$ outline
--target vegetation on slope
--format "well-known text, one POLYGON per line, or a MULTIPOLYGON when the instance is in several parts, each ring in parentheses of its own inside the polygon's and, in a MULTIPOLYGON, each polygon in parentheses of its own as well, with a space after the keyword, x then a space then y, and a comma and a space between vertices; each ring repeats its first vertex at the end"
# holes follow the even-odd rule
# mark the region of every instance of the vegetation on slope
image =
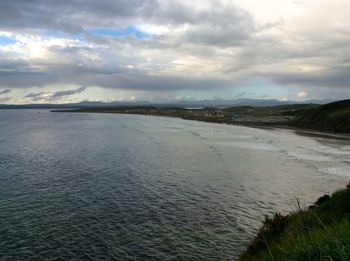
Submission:
POLYGON ((277 214, 272 218, 266 218, 262 227, 255 238, 244 253, 241 256, 239 260, 247 260, 251 261, 258 260, 298 260, 302 261, 315 260, 350 260, 350 185, 346 189, 336 192, 330 197, 326 195, 322 197, 312 206, 307 210, 300 210, 295 213, 285 216, 277 214))
POLYGON ((219 108, 208 107, 202 108, 192 108, 170 107, 138 106, 110 107, 85 108, 70 110, 56 110, 56 112, 84 112, 107 113, 139 114, 142 115, 152 115, 176 117, 187 119, 231 124, 232 123, 247 125, 269 125, 286 124, 291 118, 295 117, 294 115, 297 111, 304 110, 308 108, 313 108, 318 105, 310 104, 297 104, 295 105, 289 105, 265 107, 239 106, 235 107, 219 108))
POLYGON ((327 131, 340 132, 350 132, 350 100, 342 100, 344 101, 339 101, 309 109, 300 111, 297 113, 297 117, 289 123, 292 125, 305 128, 312 129, 327 131))

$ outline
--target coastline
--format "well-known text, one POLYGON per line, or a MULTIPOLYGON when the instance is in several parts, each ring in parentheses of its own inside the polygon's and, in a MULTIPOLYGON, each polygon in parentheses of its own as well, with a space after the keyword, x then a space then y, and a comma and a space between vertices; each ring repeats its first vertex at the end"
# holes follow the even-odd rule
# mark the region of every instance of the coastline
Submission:
POLYGON ((177 118, 185 120, 213 123, 230 125, 261 129, 268 130, 276 130, 281 129, 294 131, 294 133, 301 136, 305 136, 317 138, 321 138, 337 140, 344 141, 350 141, 350 134, 346 133, 338 133, 327 131, 322 131, 304 128, 297 127, 284 124, 262 122, 234 121, 227 122, 214 119, 208 119, 196 117, 185 117, 173 115, 151 114, 142 113, 126 112, 120 112, 98 111, 93 111, 71 110, 52 110, 49 112, 70 113, 87 113, 110 114, 127 114, 132 115, 153 116, 162 117, 177 118))

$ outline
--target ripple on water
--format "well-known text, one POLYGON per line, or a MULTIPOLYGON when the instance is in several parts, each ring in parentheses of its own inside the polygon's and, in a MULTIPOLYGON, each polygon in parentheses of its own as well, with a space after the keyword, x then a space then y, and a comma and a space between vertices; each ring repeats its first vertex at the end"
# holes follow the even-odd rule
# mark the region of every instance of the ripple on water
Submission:
MULTIPOLYGON (((294 152, 288 147, 281 152, 282 144, 276 144, 266 132, 243 128, 165 118, 119 115, 73 114, 55 114, 43 111, 40 115, 35 111, 17 111, 10 114, 0 111, 0 122, 7 122, 6 126, 0 125, 1 142, 0 157, 0 259, 17 260, 37 259, 126 260, 172 260, 176 259, 195 260, 219 260, 235 258, 255 234, 265 214, 290 209, 286 202, 290 202, 290 188, 297 195, 310 190, 309 200, 314 200, 322 191, 336 186, 345 179, 322 176, 293 158, 286 160, 285 153, 294 152)), ((323 162, 327 173, 340 174, 327 162, 323 162)), ((347 171, 344 158, 341 171, 347 171)), ((293 146, 299 142, 293 135, 293 146)), ((339 152, 335 146, 333 155, 339 152)), ((323 157, 332 157, 326 153, 323 157)))

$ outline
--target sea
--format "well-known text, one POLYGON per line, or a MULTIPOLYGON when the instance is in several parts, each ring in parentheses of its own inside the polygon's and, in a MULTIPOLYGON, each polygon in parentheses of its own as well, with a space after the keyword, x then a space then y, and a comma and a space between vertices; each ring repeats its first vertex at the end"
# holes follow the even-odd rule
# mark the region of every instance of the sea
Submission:
POLYGON ((0 260, 235 260, 254 237, 266 215, 296 211, 299 203, 306 208, 321 196, 345 187, 350 178, 350 141, 345 141, 299 135, 292 130, 272 129, 262 129, 153 116, 85 113, 55 113, 48 110, 0 110, 0 260))

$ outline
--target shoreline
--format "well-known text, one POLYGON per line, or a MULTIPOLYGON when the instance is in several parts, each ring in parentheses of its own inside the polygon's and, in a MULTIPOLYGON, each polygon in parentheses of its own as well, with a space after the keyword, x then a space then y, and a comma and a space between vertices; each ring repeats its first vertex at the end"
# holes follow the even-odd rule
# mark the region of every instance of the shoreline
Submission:
POLYGON ((172 115, 151 114, 133 113, 114 112, 94 111, 84 111, 62 110, 52 110, 49 112, 70 113, 85 113, 108 114, 120 114, 129 115, 152 116, 162 117, 175 118, 193 121, 213 123, 230 125, 235 126, 239 126, 253 128, 268 130, 288 130, 292 131, 297 135, 317 138, 332 139, 332 140, 349 141, 350 143, 350 134, 344 133, 339 133, 323 131, 316 130, 296 127, 288 125, 260 122, 253 122, 235 121, 229 122, 213 120, 207 120, 198 118, 184 117, 172 115))

